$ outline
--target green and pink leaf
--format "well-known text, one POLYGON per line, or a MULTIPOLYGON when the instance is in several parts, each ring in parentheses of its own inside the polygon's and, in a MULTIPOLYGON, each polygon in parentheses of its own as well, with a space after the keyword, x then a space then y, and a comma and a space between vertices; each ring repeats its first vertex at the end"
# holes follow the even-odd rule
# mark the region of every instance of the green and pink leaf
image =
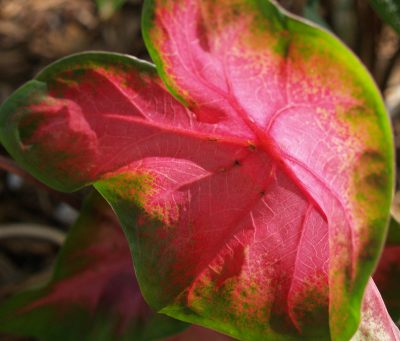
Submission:
MULTIPOLYGON (((14 94, 1 108, 0 127, 1 140, 13 157, 40 179, 59 190, 71 191, 93 183, 117 213, 128 238, 139 282, 147 302, 156 310, 179 319, 209 327, 243 340, 296 340, 300 337, 346 340, 354 334, 359 324, 362 297, 384 240, 393 182, 393 155, 390 128, 382 101, 370 77, 354 56, 330 34, 293 18, 267 1, 249 0, 222 1, 148 0, 145 4, 143 27, 144 37, 161 79, 152 65, 125 56, 95 53, 74 56, 50 66, 14 94)), ((393 327, 381 319, 386 310, 379 305, 378 321, 389 330, 393 327)), ((380 297, 369 284, 366 297, 380 297)))

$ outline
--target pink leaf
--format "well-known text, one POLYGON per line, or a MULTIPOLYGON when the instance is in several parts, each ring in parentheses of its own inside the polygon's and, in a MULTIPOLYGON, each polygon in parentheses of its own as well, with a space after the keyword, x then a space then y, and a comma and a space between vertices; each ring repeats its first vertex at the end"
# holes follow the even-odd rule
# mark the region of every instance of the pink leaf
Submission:
POLYGON ((400 340, 400 332, 398 328, 391 319, 386 309, 385 305, 377 288, 372 279, 371 278, 366 289, 362 309, 362 318, 361 323, 357 332, 350 341, 384 341, 391 340, 396 341, 400 340))

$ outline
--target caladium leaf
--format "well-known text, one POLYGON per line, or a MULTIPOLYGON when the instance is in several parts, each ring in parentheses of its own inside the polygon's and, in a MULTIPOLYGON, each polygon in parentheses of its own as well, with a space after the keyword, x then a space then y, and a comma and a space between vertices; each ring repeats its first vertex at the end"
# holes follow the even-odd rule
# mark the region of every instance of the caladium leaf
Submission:
POLYGON ((369 0, 372 6, 386 23, 390 24, 400 35, 400 4, 398 0, 369 0))
POLYGON ((399 292, 400 284, 399 280, 400 276, 400 245, 395 246, 389 245, 384 248, 381 258, 375 273, 374 278, 385 302, 388 310, 392 318, 396 321, 400 321, 400 294, 399 292))
POLYGON ((400 284, 400 225, 396 220, 392 219, 391 221, 387 240, 376 270, 373 276, 378 288, 381 293, 390 314, 394 321, 400 321, 400 294, 399 292, 400 284))
POLYGON ((183 332, 169 338, 164 341, 209 341, 207 340, 214 341, 230 341, 235 340, 230 337, 202 327, 193 325, 187 329, 183 332))
POLYGON ((375 284, 371 278, 366 289, 362 309, 362 320, 358 330, 351 340, 352 341, 369 341, 367 340, 375 341, 400 340, 400 334, 399 330, 390 317, 380 294, 375 284))
POLYGON ((268 1, 229 1, 145 1, 143 31, 149 51, 166 86, 160 80, 153 66, 128 57, 100 54, 77 55, 52 65, 16 92, 1 108, 1 140, 12 155, 38 178, 57 189, 71 191, 92 183, 102 193, 118 214, 130 243, 139 282, 147 302, 155 309, 173 317, 206 326, 244 340, 272 340, 308 338, 347 340, 354 334, 359 324, 362 296, 382 245, 389 210, 393 179, 392 143, 389 124, 382 101, 370 77, 354 56, 330 34, 291 17, 268 1))
MULTIPOLYGON (((114 214, 104 200, 97 194, 88 199, 76 224, 72 227, 57 263, 52 281, 43 289, 28 291, 16 295, 0 306, 0 331, 9 333, 36 337, 40 340, 48 341, 61 340, 158 340, 180 332, 188 326, 184 323, 153 312, 144 301, 135 278, 128 244, 114 214)), ((194 330, 185 332, 197 335, 198 331, 194 330)))
MULTIPOLYGON (((280 327, 275 325, 272 317, 263 321, 275 331, 283 325, 286 317, 300 334, 321 337, 329 328, 331 338, 347 338, 355 327, 360 296, 364 284, 382 240, 378 236, 384 229, 390 197, 390 185, 383 191, 391 172, 391 144, 382 107, 370 80, 352 55, 328 33, 303 24, 291 18, 267 1, 183 1, 168 2, 155 0, 146 2, 144 21, 144 35, 149 51, 159 70, 161 76, 173 94, 195 112, 199 121, 212 122, 225 133, 233 131, 238 135, 256 142, 257 146, 268 154, 272 165, 277 165, 276 187, 249 209, 247 226, 254 232, 244 243, 246 251, 254 257, 254 263, 248 258, 241 278, 264 288, 265 302, 273 302, 268 311, 275 317, 279 314, 279 307, 283 307, 280 327), (288 199, 279 196, 279 188, 293 186, 302 191, 300 195, 288 199), (268 254, 261 267, 270 275, 261 279, 250 269, 259 268, 260 259, 268 254), (383 193, 384 204, 372 213, 372 203, 383 193), (279 283, 280 293, 270 291, 271 283, 279 283), (320 318, 321 331, 315 328, 316 315, 320 318), (385 145, 379 146, 378 136, 384 137, 385 145), (282 266, 286 267, 288 278, 281 274, 282 266), (285 207, 297 207, 293 213, 285 207), (320 310, 329 312, 329 316, 320 314, 320 310), (268 226, 266 234, 262 226, 268 226), (371 129, 382 129, 372 133, 371 129)), ((203 283, 213 277, 211 268, 197 284, 219 294, 214 285, 208 286, 203 283)), ((232 294, 230 303, 239 318, 242 311, 236 307, 238 298, 232 294)), ((196 314, 205 308, 198 304, 196 314)))

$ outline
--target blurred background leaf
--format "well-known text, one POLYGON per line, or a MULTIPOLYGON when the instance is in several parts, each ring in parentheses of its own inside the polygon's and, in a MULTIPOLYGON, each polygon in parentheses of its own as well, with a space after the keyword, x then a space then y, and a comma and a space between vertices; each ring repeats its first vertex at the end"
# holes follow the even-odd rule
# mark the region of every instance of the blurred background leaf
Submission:
POLYGON ((369 0, 371 4, 379 14, 384 21, 390 25, 400 34, 400 2, 397 0, 369 0))
POLYGON ((0 306, 0 331, 19 335, 32 336, 44 341, 107 340, 125 340, 146 341, 162 339, 182 331, 190 325, 152 311, 142 297, 135 276, 128 243, 111 208, 99 194, 93 191, 85 202, 78 219, 69 232, 55 266, 51 281, 42 288, 34 290, 26 290, 12 297, 0 306))
POLYGON ((400 292, 399 288, 400 270, 400 224, 395 219, 391 219, 389 228, 388 237, 380 260, 373 277, 376 284, 381 294, 389 313, 394 321, 399 325, 400 319, 400 292))
POLYGON ((115 12, 122 7, 122 6, 126 0, 96 0, 96 3, 99 14, 101 19, 103 20, 107 20, 112 17, 115 12))

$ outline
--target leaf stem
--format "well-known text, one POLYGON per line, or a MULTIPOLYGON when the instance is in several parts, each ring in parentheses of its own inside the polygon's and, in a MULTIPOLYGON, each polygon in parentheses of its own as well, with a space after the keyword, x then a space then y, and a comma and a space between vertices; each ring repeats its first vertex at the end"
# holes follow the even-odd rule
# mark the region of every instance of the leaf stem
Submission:
POLYGON ((66 237, 65 232, 61 231, 54 227, 45 225, 37 224, 14 223, 12 224, 0 224, 0 239, 17 238, 29 238, 42 240, 61 246, 64 242, 66 237))

